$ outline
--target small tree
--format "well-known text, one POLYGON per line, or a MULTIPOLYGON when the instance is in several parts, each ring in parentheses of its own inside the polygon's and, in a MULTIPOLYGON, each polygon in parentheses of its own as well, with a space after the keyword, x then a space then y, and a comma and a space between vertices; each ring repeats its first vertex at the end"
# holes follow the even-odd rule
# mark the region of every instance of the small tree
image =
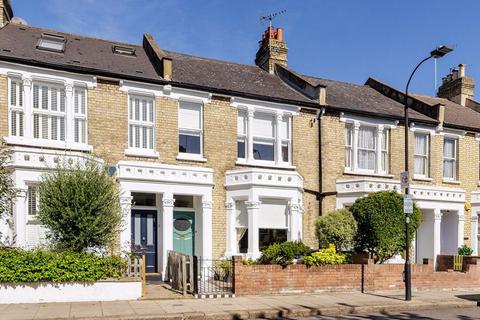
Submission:
POLYGON ((51 173, 44 176, 39 186, 40 205, 38 215, 39 221, 49 229, 48 237, 54 247, 61 249, 66 249, 80 252, 86 249, 101 249, 112 245, 118 235, 121 224, 121 214, 118 188, 113 178, 108 175, 102 166, 93 161, 88 161, 84 164, 62 165, 51 173))
POLYGON ((316 222, 316 234, 320 247, 327 248, 330 244, 334 244, 337 250, 348 250, 352 248, 354 241, 354 237, 357 231, 357 224, 351 212, 345 209, 336 210, 318 218, 316 222))
MULTIPOLYGON (((6 165, 10 158, 10 153, 2 141, 0 144, 0 223, 6 223, 8 226, 11 222, 11 213, 12 204, 16 194, 10 172, 7 170, 6 165)), ((6 234, 0 234, 0 245, 10 245, 12 241, 6 234)))
MULTIPOLYGON (((370 194, 366 197, 357 199, 357 200, 350 209, 358 225, 358 230, 355 239, 355 248, 356 252, 367 252, 381 263, 402 252, 405 248, 405 215, 403 211, 403 196, 395 192, 379 192, 370 194)), ((410 216, 410 239, 412 240, 416 230, 421 222, 421 211, 414 205, 414 211, 410 216)))

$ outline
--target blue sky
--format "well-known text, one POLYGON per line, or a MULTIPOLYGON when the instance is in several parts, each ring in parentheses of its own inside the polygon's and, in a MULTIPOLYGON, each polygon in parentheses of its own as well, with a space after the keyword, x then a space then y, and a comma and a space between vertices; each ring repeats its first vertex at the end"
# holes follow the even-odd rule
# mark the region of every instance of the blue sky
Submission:
MULTIPOLYGON (((146 32, 153 34, 160 46, 166 49, 190 54, 248 64, 252 64, 258 47, 258 41, 266 25, 259 22, 259 16, 285 9, 286 13, 273 22, 275 26, 282 26, 289 50, 288 57, 289 66, 302 73, 320 77, 363 84, 370 75, 403 89, 413 67, 437 45, 446 44, 453 46, 456 50, 438 62, 438 80, 461 62, 467 64, 467 73, 480 83, 480 43, 478 35, 480 28, 480 1, 472 0, 362 0, 238 0, 234 1, 182 0, 11 0, 15 14, 27 20, 29 24, 78 34, 134 43, 141 43, 142 34, 146 32)), ((434 64, 431 60, 420 69, 411 85, 411 91, 431 95, 435 94, 434 81, 434 64)))

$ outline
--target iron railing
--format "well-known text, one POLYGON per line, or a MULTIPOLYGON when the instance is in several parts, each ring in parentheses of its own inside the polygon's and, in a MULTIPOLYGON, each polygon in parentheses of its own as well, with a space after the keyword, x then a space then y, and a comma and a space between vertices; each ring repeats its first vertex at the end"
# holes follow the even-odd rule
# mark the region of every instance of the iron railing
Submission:
POLYGON ((232 261, 227 259, 220 260, 203 259, 198 257, 194 257, 194 278, 197 279, 195 289, 195 294, 221 294, 232 293, 233 287, 233 282, 232 261))

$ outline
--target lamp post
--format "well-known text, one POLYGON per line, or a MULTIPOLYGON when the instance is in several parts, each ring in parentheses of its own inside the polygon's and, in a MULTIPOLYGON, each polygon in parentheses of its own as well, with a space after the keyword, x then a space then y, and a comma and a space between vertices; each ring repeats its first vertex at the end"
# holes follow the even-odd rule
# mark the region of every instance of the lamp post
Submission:
MULTIPOLYGON (((409 111, 408 98, 408 91, 409 85, 416 71, 423 63, 432 58, 440 58, 454 50, 446 46, 441 46, 430 52, 430 55, 418 63, 412 72, 409 78, 406 86, 404 102, 405 141, 405 175, 407 178, 407 183, 405 189, 405 200, 409 194, 409 143, 408 138, 409 122, 408 109, 409 111)), ((411 301, 411 276, 410 253, 410 216, 411 212, 405 212, 405 224, 406 254, 404 271, 405 289, 405 301, 411 301)))

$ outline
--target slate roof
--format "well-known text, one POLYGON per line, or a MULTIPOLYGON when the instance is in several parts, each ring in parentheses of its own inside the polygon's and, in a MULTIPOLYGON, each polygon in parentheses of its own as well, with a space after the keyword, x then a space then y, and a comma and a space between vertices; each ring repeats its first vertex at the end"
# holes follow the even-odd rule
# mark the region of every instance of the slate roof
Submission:
MULTIPOLYGON (((142 46, 104 40, 76 35, 28 26, 9 23, 0 30, 0 60, 11 60, 51 67, 102 75, 116 76, 145 81, 166 82, 156 71, 146 52, 142 46), (65 53, 58 53, 45 51, 35 48, 43 32, 58 34, 66 38, 65 53), (136 57, 113 54, 112 45, 122 45, 134 48, 136 52, 136 57)), ((165 51, 173 61, 173 80, 169 83, 220 91, 225 91, 234 95, 243 95, 254 98, 261 97, 271 100, 284 101, 315 105, 312 101, 288 86, 276 76, 268 73, 256 66, 239 64, 197 57, 169 51, 165 51)))
MULTIPOLYGON (((326 102, 328 106, 364 113, 372 114, 378 116, 385 116, 398 119, 403 119, 404 111, 404 105, 383 95, 374 89, 367 85, 361 85, 306 76, 301 76, 307 81, 313 85, 321 85, 326 86, 326 102)), ((412 119, 419 121, 436 123, 436 120, 413 110, 409 114, 412 119)))
POLYGON ((468 107, 458 104, 447 99, 429 96, 414 94, 410 95, 426 104, 433 106, 439 104, 445 105, 444 124, 449 126, 472 129, 476 131, 480 131, 480 113, 468 107))

